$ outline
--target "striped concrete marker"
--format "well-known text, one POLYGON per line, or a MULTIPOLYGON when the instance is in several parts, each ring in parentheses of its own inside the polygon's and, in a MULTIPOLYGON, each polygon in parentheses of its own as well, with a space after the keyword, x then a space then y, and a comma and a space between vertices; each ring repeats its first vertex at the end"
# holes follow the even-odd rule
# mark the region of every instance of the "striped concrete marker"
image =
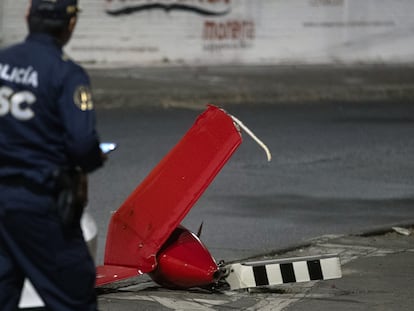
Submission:
POLYGON ((230 264, 225 267, 229 274, 225 279, 230 286, 231 290, 264 286, 278 285, 288 283, 303 282, 341 278, 342 276, 339 256, 334 255, 302 257, 249 262, 230 264))

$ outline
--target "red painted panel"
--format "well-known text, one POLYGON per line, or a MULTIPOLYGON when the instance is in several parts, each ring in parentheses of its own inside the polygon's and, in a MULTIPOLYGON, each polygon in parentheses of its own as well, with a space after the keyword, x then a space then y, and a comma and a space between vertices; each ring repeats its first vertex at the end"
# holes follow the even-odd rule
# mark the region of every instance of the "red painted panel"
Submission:
POLYGON ((152 271, 156 266, 156 254, 173 231, 179 224, 241 143, 241 136, 230 116, 217 107, 209 106, 207 110, 199 116, 194 124, 181 140, 158 164, 112 216, 108 231, 104 261, 106 265, 116 265, 136 268, 145 273, 152 271))
POLYGON ((131 268, 119 266, 112 266, 104 265, 96 267, 96 286, 100 286, 118 281, 141 275, 136 268, 131 268))
POLYGON ((151 278, 160 285, 165 287, 177 289, 208 286, 217 282, 220 275, 218 267, 214 259, 206 248, 197 236, 180 225, 172 234, 157 255, 158 264, 155 270, 150 273, 151 278))

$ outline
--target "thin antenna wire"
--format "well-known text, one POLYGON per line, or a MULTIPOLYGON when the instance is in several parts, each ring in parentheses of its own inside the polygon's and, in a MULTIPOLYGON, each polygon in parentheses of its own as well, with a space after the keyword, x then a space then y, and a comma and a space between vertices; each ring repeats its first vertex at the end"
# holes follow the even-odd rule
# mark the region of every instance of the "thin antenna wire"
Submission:
POLYGON ((235 123, 243 129, 252 139, 258 143, 260 147, 261 147, 265 150, 267 157, 268 162, 270 162, 272 158, 269 148, 256 136, 253 132, 238 119, 232 115, 230 114, 229 114, 235 123))

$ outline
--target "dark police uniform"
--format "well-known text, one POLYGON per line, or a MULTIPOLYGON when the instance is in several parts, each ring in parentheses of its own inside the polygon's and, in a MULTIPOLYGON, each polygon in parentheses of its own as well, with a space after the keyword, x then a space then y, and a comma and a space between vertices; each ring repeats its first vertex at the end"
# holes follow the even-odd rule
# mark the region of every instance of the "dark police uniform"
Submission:
POLYGON ((91 172, 102 165, 102 158, 99 146, 99 141, 95 128, 95 114, 89 86, 89 78, 83 69, 65 56, 53 37, 42 33, 29 34, 24 42, 0 51, 0 310, 15 310, 18 302, 25 276, 29 278, 49 309, 54 310, 96 310, 96 297, 94 293, 95 267, 83 238, 79 223, 64 231, 56 212, 56 172, 63 167, 80 167, 86 172, 91 172))

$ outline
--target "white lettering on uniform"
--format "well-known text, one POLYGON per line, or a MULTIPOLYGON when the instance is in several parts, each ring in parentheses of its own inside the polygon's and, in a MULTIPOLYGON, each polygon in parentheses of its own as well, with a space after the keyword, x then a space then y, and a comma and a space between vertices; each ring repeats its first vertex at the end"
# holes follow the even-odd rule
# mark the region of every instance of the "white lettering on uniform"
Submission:
POLYGON ((8 76, 9 65, 4 65, 2 69, 0 77, 5 80, 8 81, 10 81, 10 76, 8 76))
POLYGON ((36 100, 36 98, 31 92, 27 91, 23 91, 17 93, 12 96, 11 101, 11 114, 16 118, 23 121, 28 120, 35 116, 33 110, 31 110, 29 106, 33 104, 36 100), (28 105, 26 107, 22 107, 23 103, 24 104, 28 105))
POLYGON ((5 116, 9 113, 15 118, 22 121, 28 121, 36 115, 30 106, 36 102, 36 98, 34 94, 29 91, 21 91, 14 93, 13 89, 3 85, 0 89, 0 117, 5 116))
POLYGON ((38 86, 38 73, 36 71, 32 71, 34 72, 31 72, 27 80, 27 84, 31 85, 35 88, 39 87, 38 86))
POLYGON ((20 84, 27 86, 32 86, 33 88, 37 88, 39 84, 38 83, 38 73, 30 66, 26 68, 12 67, 8 64, 0 64, 0 79, 10 82, 20 84))
POLYGON ((10 88, 5 86, 0 88, 0 116, 3 116, 7 114, 9 110, 9 99, 12 94, 13 94, 13 90, 10 88))

